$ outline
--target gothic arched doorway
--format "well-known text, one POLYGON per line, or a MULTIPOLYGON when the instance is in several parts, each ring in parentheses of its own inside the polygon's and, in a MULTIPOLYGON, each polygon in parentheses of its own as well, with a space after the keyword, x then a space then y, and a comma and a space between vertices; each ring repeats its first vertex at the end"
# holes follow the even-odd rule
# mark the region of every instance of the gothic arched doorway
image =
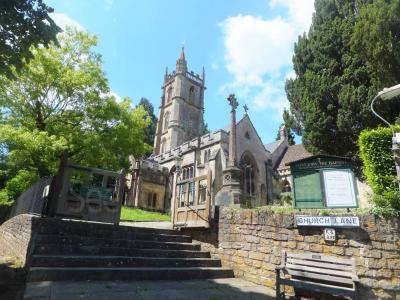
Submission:
POLYGON ((247 151, 243 153, 243 154, 240 160, 239 166, 242 170, 243 174, 242 179, 242 188, 244 199, 244 201, 248 201, 255 202, 251 200, 253 200, 257 198, 258 193, 257 189, 258 175, 258 171, 257 164, 253 155, 247 151))

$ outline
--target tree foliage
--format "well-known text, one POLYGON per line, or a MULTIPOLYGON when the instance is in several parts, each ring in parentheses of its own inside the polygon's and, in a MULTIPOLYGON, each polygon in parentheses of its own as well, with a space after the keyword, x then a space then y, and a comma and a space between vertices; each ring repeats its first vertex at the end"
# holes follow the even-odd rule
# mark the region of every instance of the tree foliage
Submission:
MULTIPOLYGON (((367 181, 375 194, 381 195, 389 191, 393 191, 398 189, 398 184, 396 181, 396 173, 395 164, 392 151, 392 129, 382 127, 372 130, 364 130, 361 134, 358 142, 360 149, 360 157, 364 166, 363 171, 367 181)), ((400 131, 400 126, 394 127, 394 131, 400 131)))
POLYGON ((291 145, 295 145, 295 139, 294 132, 293 134, 291 127, 292 129, 295 125, 295 122, 293 118, 290 114, 286 108, 285 108, 282 115, 283 119, 283 122, 279 128, 277 133, 276 140, 279 140, 281 137, 280 131, 281 131, 282 126, 285 126, 285 133, 288 139, 288 144, 291 145))
MULTIPOLYGON (((146 128, 144 133, 145 135, 145 142, 150 145, 153 145, 156 131, 157 124, 157 120, 158 120, 154 113, 154 108, 153 106, 147 98, 142 97, 137 106, 137 107, 142 106, 145 111, 146 111, 147 117, 148 119, 149 117, 150 122, 149 126, 146 128)), ((150 150, 149 154, 151 152, 151 148, 150 150)))
MULTIPOLYGON (((290 104, 290 110, 294 123, 292 127, 296 133, 303 136, 303 142, 308 150, 313 153, 323 153, 356 157, 358 152, 357 139, 362 129, 375 127, 381 122, 371 114, 370 102, 379 90, 400 82, 400 33, 400 1, 389 1, 347 0, 343 1, 327 0, 316 0, 313 21, 309 32, 299 37, 294 50, 293 65, 297 77, 286 81, 286 91, 290 104)), ((389 104, 379 103, 376 108, 389 122, 394 122, 400 111, 400 102, 393 101, 389 104)))
POLYGON ((9 76, 12 74, 12 67, 21 68, 24 60, 27 61, 33 57, 33 53, 29 50, 31 46, 48 45, 51 41, 56 42, 56 34, 61 30, 48 15, 53 9, 44 4, 42 0, 11 0, 13 1, 2 0, 0 3, 0 74, 5 74, 9 76))
POLYGON ((128 166, 128 155, 139 156, 150 148, 144 141, 143 132, 150 122, 143 107, 131 108, 131 99, 127 98, 120 102, 110 95, 107 80, 101 68, 101 56, 92 50, 96 45, 96 38, 85 32, 68 29, 59 36, 59 47, 53 42, 48 48, 38 47, 30 49, 35 56, 17 72, 14 67, 12 79, 5 76, 0 77, 0 150, 0 168, 4 168, 0 174, 0 189, 5 188, 9 196, 15 199, 20 193, 36 179, 53 174, 58 164, 58 157, 64 149, 68 150, 74 162, 89 166, 115 170, 128 166))

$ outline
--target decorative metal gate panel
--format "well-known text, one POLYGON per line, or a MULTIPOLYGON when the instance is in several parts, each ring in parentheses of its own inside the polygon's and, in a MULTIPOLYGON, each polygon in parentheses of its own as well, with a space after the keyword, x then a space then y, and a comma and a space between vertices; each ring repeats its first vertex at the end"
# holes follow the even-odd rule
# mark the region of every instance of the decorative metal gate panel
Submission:
POLYGON ((120 219, 120 212, 123 198, 125 183, 125 171, 117 172, 81 166, 68 161, 67 154, 64 154, 60 164, 59 172, 55 177, 50 187, 48 203, 44 214, 51 216, 59 216, 71 218, 102 222, 108 222, 118 224, 120 219))

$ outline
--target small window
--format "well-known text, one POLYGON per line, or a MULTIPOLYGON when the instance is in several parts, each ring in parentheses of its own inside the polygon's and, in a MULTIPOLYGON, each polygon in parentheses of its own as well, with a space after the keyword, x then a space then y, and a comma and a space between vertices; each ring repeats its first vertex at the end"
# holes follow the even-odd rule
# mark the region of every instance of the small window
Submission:
POLYGON ((164 153, 166 150, 166 141, 167 143, 166 138, 163 138, 161 144, 161 153, 164 153))
POLYGON ((284 180, 283 185, 283 192, 291 192, 291 186, 289 182, 290 181, 284 180))
POLYGON ((148 193, 147 202, 147 206, 149 207, 153 207, 152 204, 152 193, 148 193))
POLYGON ((157 199, 157 195, 158 194, 154 193, 152 199, 152 207, 155 208, 156 207, 157 199))
POLYGON ((173 91, 172 87, 169 87, 167 93, 167 102, 170 102, 172 99, 172 91, 173 91))
POLYGON ((194 168, 192 167, 190 168, 189 169, 189 178, 192 178, 194 175, 194 168))
POLYGON ((191 86, 189 90, 189 100, 190 102, 194 102, 194 97, 195 93, 194 86, 191 86))
POLYGON ((250 135, 248 131, 246 131, 245 135, 246 139, 250 140, 251 139, 250 135))
POLYGON ((186 189, 186 184, 182 184, 180 185, 179 186, 179 207, 184 207, 185 205, 186 189))
POLYGON ((163 131, 167 131, 168 130, 169 122, 170 114, 168 111, 165 115, 164 120, 164 126, 163 131))
POLYGON ((191 182, 190 184, 189 182, 189 194, 188 203, 189 205, 193 205, 194 204, 195 194, 195 182, 191 182))
POLYGON ((199 183, 199 204, 201 204, 205 203, 206 199, 207 185, 207 180, 201 180, 199 183))
POLYGON ((209 149, 204 151, 204 156, 203 154, 204 158, 204 163, 206 163, 210 160, 211 154, 211 150, 209 149))

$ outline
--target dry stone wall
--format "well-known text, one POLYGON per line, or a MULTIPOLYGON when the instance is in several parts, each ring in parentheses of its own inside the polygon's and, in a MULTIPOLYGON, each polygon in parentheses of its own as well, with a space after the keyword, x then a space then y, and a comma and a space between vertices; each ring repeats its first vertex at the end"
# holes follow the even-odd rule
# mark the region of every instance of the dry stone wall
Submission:
POLYGON ((36 232, 40 222, 40 218, 38 216, 26 214, 21 214, 17 216, 10 219, 4 223, 0 227, 0 256, 11 257, 18 260, 21 264, 21 265, 25 265, 29 251, 30 244, 32 243, 31 236, 36 232))
POLYGON ((293 253, 302 253, 313 252, 340 257, 356 257, 357 273, 361 282, 361 299, 400 299, 400 219, 384 220, 370 215, 359 215, 361 228, 336 228, 336 242, 328 242, 324 240, 323 228, 295 227, 293 214, 276 214, 264 211, 248 210, 241 210, 229 208, 221 208, 218 222, 211 230, 187 230, 192 234, 194 239, 202 243, 202 248, 211 252, 213 256, 221 259, 224 266, 233 268, 236 276, 253 282, 275 288, 275 269, 281 262, 281 254, 283 250, 293 253))

